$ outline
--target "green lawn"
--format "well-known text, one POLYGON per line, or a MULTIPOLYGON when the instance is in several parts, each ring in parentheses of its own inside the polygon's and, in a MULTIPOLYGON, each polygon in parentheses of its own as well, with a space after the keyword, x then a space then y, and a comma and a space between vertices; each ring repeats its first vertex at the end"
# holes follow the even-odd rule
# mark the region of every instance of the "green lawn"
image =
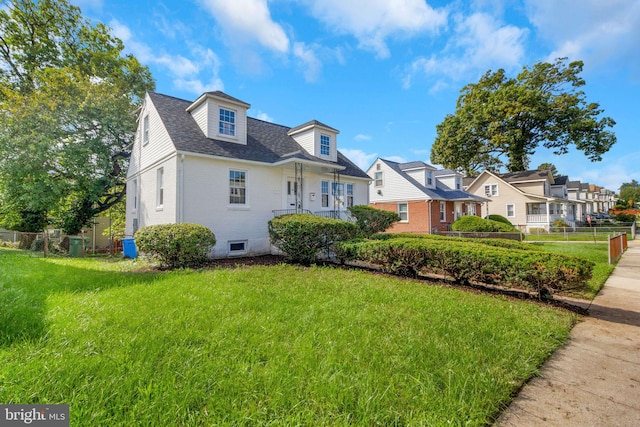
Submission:
POLYGON ((592 277, 587 284, 586 289, 582 289, 578 291, 568 291, 563 294, 589 300, 594 298, 602 287, 613 270, 615 266, 608 263, 608 243, 554 243, 546 242, 544 243, 532 243, 532 245, 541 246, 546 250, 551 252, 576 256, 591 261, 595 263, 592 277))
POLYGON ((358 271, 319 267, 306 268, 286 265, 162 273, 137 271, 139 263, 132 261, 108 262, 101 259, 36 258, 22 251, 0 250, 0 403, 69 403, 72 426, 205 425, 460 425, 481 426, 490 424, 518 388, 567 337, 576 315, 549 307, 358 271))

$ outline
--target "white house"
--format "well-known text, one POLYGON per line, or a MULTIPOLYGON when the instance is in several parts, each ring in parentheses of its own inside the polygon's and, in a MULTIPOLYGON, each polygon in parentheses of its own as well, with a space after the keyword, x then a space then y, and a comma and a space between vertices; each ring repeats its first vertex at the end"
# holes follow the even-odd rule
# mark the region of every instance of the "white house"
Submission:
POLYGON ((337 142, 339 131, 315 120, 292 128, 248 117, 249 104, 219 91, 204 93, 194 102, 156 93, 146 94, 141 110, 127 177, 127 206, 126 233, 131 236, 137 229, 149 225, 186 222, 203 224, 215 233, 217 242, 212 253, 214 257, 266 254, 271 252, 267 222, 276 215, 285 213, 308 212, 326 216, 341 217, 349 205, 367 205, 369 176, 338 151, 337 142))

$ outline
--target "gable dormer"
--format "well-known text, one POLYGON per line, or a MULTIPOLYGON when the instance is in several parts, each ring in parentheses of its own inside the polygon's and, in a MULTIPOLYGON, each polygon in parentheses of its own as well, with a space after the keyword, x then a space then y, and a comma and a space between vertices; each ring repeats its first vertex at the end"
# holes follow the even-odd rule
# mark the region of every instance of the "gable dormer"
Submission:
POLYGON ((308 153, 319 158, 332 161, 337 163, 337 136, 339 131, 328 126, 320 122, 314 120, 289 130, 288 134, 308 153))
POLYGON ((247 143, 247 111, 251 105, 232 97, 220 91, 207 92, 202 95, 186 109, 191 115, 207 138, 226 141, 246 145, 247 143))
POLYGON ((436 168, 421 161, 415 161, 417 162, 401 163, 400 166, 401 170, 409 176, 425 187, 432 189, 436 189, 436 179, 435 174, 436 168))

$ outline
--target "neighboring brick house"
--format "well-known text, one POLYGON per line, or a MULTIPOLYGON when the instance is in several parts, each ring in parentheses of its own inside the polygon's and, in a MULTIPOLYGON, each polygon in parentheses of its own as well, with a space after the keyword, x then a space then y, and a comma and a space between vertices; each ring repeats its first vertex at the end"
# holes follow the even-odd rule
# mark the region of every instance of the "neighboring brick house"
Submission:
POLYGON ((338 151, 337 138, 339 131, 315 120, 292 128, 248 117, 249 104, 221 92, 206 92, 193 102, 156 93, 146 94, 141 110, 127 178, 126 234, 131 235, 139 228, 149 225, 188 222, 203 224, 214 231, 217 241, 211 256, 218 257, 267 254, 271 252, 267 223, 275 214, 306 212, 324 216, 343 217, 348 206, 368 204, 369 176, 338 151))
POLYGON ((481 216, 481 205, 486 199, 468 193, 462 189, 462 175, 452 170, 439 170, 432 166, 420 161, 400 163, 378 158, 370 167, 367 172, 372 179, 369 190, 369 198, 370 206, 380 209, 397 212, 402 220, 391 228, 390 232, 436 233, 449 230, 452 223, 458 218, 464 215, 474 215, 481 216))

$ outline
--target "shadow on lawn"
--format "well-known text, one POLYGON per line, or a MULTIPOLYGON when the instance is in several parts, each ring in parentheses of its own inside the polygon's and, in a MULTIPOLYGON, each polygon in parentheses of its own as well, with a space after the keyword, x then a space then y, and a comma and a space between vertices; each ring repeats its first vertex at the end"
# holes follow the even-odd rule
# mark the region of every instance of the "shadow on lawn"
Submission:
POLYGON ((57 293, 70 293, 97 292, 112 288, 129 286, 157 281, 162 274, 155 272, 136 272, 102 271, 52 263, 47 259, 33 257, 29 252, 0 249, 0 347, 10 346, 15 343, 40 338, 46 334, 47 326, 45 320, 47 300, 50 295, 57 293))

